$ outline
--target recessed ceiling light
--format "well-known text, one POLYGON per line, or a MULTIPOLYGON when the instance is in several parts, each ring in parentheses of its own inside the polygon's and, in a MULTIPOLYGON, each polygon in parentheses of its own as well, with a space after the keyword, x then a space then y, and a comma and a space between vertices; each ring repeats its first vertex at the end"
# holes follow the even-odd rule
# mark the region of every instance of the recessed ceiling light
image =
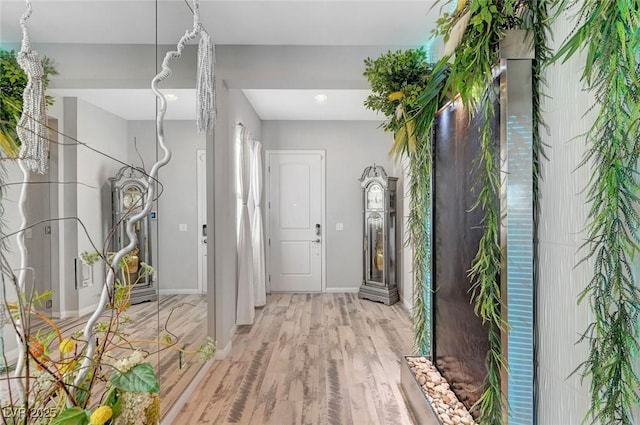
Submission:
POLYGON ((321 103, 326 101, 328 98, 328 96, 324 94, 318 94, 314 96, 314 98, 317 103, 321 103))
POLYGON ((174 94, 166 94, 165 97, 168 101, 172 101, 177 100, 178 96, 174 94))

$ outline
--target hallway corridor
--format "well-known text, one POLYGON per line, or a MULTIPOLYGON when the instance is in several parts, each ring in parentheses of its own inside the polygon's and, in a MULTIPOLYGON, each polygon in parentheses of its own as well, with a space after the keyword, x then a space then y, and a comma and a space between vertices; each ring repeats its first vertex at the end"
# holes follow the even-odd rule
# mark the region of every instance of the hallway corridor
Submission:
POLYGON ((255 325, 240 327, 233 339, 233 349, 226 359, 213 363, 173 424, 332 425, 413 425, 399 388, 401 355, 413 352, 410 316, 400 303, 390 306, 358 299, 357 294, 344 294, 284 294, 268 295, 266 307, 257 310, 255 325))

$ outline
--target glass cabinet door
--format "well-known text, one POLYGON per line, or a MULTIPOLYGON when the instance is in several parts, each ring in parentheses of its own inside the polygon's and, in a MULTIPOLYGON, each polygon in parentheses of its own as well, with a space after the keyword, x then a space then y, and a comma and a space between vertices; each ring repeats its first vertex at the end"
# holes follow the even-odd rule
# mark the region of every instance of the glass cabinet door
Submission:
POLYGON ((367 251, 367 280, 373 282, 384 284, 384 254, 383 221, 381 216, 377 214, 373 214, 367 218, 367 238, 368 242, 367 251))

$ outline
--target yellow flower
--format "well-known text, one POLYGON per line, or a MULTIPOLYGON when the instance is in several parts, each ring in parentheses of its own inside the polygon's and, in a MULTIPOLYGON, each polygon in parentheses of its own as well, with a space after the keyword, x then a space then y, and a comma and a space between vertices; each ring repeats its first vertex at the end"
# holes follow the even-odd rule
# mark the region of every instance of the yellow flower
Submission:
POLYGON ((393 101, 401 99, 404 97, 404 93, 401 91, 397 91, 388 95, 388 99, 389 101, 393 101))
POLYGON ((68 354, 72 352, 74 350, 75 346, 75 342, 70 338, 66 338, 60 343, 59 348, 60 353, 64 354, 68 354))
POLYGON ((100 406, 93 412, 90 418, 90 425, 103 425, 111 418, 113 413, 111 407, 107 406, 100 406))

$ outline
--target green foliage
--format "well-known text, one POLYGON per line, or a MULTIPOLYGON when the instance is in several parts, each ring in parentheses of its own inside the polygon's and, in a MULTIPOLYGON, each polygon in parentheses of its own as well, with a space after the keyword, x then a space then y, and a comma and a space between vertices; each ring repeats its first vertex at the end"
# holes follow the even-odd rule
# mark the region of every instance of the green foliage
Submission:
POLYGON ((102 257, 100 253, 96 251, 90 251, 92 252, 84 251, 80 253, 80 257, 84 264, 91 266, 100 261, 102 257))
POLYGON ((160 389, 157 377, 153 368, 149 363, 141 363, 134 366, 126 372, 122 373, 116 371, 112 376, 110 382, 116 388, 123 391, 134 392, 141 392, 158 393, 160 389))
POLYGON ((365 106, 369 109, 380 112, 386 116, 387 120, 383 127, 385 131, 396 132, 404 125, 403 121, 397 118, 397 108, 401 100, 407 114, 412 115, 415 111, 419 96, 430 81, 431 67, 427 62, 425 50, 421 49, 398 50, 394 52, 390 51, 375 59, 368 58, 364 61, 365 65, 364 76, 368 79, 373 93, 365 101, 365 106), (400 100, 390 100, 390 95, 399 92, 403 94, 400 100))
POLYGON ((435 115, 443 99, 443 88, 448 68, 442 65, 434 67, 426 63, 426 55, 423 49, 389 52, 374 60, 370 58, 365 60, 365 74, 371 85, 373 93, 365 102, 365 107, 382 113, 388 118, 383 127, 385 131, 393 132, 396 138, 390 152, 397 158, 404 154, 409 157, 410 193, 410 209, 408 223, 409 242, 414 250, 414 297, 413 320, 416 351, 423 354, 430 350, 431 320, 427 316, 427 297, 431 287, 429 278, 431 263, 431 174, 432 127, 435 115))
MULTIPOLYGON (((0 49, 0 147, 8 157, 14 158, 19 154, 20 142, 16 132, 16 126, 20 118, 22 111, 23 93, 28 81, 28 77, 18 63, 15 51, 8 51, 0 49)), ((43 62, 44 74, 43 79, 45 90, 48 85, 50 76, 58 74, 49 58, 43 57, 43 62)), ((53 104, 53 97, 47 97, 47 104, 53 104)))
POLYGON ((501 315, 501 295, 499 277, 502 259, 499 241, 499 217, 498 196, 500 188, 500 174, 499 153, 493 142, 491 122, 496 113, 494 103, 495 99, 493 69, 499 62, 499 44, 507 30, 519 26, 520 20, 515 14, 516 0, 474 0, 463 9, 440 19, 437 33, 447 35, 465 12, 469 14, 469 23, 460 42, 455 51, 447 86, 453 93, 458 93, 467 111, 484 114, 484 124, 480 131, 481 150, 475 164, 479 169, 479 180, 476 184, 478 199, 473 208, 480 208, 484 214, 481 226, 483 234, 469 273, 473 283, 471 289, 475 312, 489 327, 489 338, 490 348, 486 358, 488 376, 485 381, 483 394, 473 408, 480 411, 478 422, 484 425, 501 425, 504 410, 500 378, 503 356, 500 332, 506 325, 501 315))
MULTIPOLYGON (((498 64, 499 56, 499 44, 507 30, 516 27, 518 22, 514 12, 516 0, 477 0, 471 1, 463 12, 470 14, 469 24, 466 29, 460 44, 455 51, 455 56, 451 65, 451 73, 448 83, 448 87, 452 92, 460 95, 463 102, 469 111, 473 111, 478 102, 483 99, 486 88, 493 82, 492 69, 498 64)), ((449 34, 452 28, 458 21, 462 12, 451 15, 445 14, 439 21, 438 34, 449 34)))
POLYGON ((428 277, 430 273, 431 263, 431 205, 432 143, 430 133, 425 133, 426 139, 415 151, 409 154, 410 194, 410 206, 408 220, 408 227, 409 241, 413 248, 414 270, 413 285, 414 302, 413 311, 414 345, 417 352, 423 355, 430 352, 432 330, 431 325, 431 318, 427 317, 428 306, 427 292, 432 290, 428 277))
POLYGON ((85 425, 89 423, 89 417, 86 411, 79 407, 72 407, 61 411, 59 415, 51 421, 51 425, 85 425))
POLYGON ((487 373, 485 384, 485 389, 476 404, 479 411, 479 416, 478 423, 484 425, 499 425, 503 424, 503 413, 502 409, 503 405, 502 394, 500 390, 501 380, 501 370, 507 367, 503 361, 502 351, 501 330, 492 323, 489 326, 489 340, 491 349, 487 354, 485 362, 487 373))
POLYGON ((588 250, 585 260, 593 263, 593 275, 580 295, 578 302, 588 302, 593 314, 593 322, 589 324, 580 341, 589 344, 590 354, 577 370, 590 382, 591 404, 585 422, 613 425, 637 423, 638 418, 633 418, 633 407, 640 405, 640 380, 634 367, 640 348, 640 292, 633 273, 640 241, 638 234, 640 218, 636 209, 639 200, 638 165, 640 154, 640 83, 637 78, 640 73, 639 55, 640 0, 609 2, 586 0, 580 8, 578 26, 572 35, 559 50, 555 59, 566 59, 581 51, 586 51, 586 60, 582 80, 594 94, 599 107, 595 121, 586 135, 588 149, 582 165, 589 167, 591 178, 588 185, 588 197, 590 204, 588 219, 588 240, 583 247, 588 250))
POLYGON ((499 232, 499 205, 500 175, 499 152, 493 141, 491 122, 495 113, 492 93, 493 81, 487 87, 489 92, 481 99, 485 120, 480 132, 480 141, 481 149, 478 160, 480 171, 477 186, 479 190, 477 202, 472 209, 480 208, 484 213, 481 225, 483 232, 476 255, 472 263, 469 273, 472 283, 471 291, 475 314, 489 325, 489 350, 486 357, 487 377, 483 394, 473 407, 479 409, 480 415, 477 421, 484 425, 502 425, 503 403, 500 375, 502 366, 507 367, 502 362, 503 353, 500 335, 500 330, 505 328, 506 323, 501 314, 502 299, 499 278, 502 260, 499 232))
POLYGON ((433 68, 427 85, 420 95, 412 119, 416 121, 415 130, 418 135, 420 142, 415 150, 407 152, 409 158, 410 196, 410 203, 408 221, 408 230, 409 240, 413 248, 413 260, 414 276, 413 286, 414 302, 413 319, 415 347, 419 353, 424 354, 430 351, 432 330, 431 325, 431 318, 426 316, 431 307, 426 304, 430 302, 429 292, 433 290, 431 286, 432 240, 431 228, 432 224, 431 205, 432 194, 431 187, 432 173, 433 125, 436 114, 445 98, 445 93, 444 89, 449 70, 445 62, 437 63, 433 68))
POLYGON ((537 0, 529 3, 529 7, 522 11, 522 25, 533 38, 533 44, 535 48, 535 58, 533 62, 533 96, 532 100, 533 112, 533 176, 534 218, 536 225, 539 214, 539 186, 542 178, 541 169, 543 159, 547 159, 544 148, 541 131, 546 130, 548 133, 548 127, 543 119, 541 102, 546 95, 543 91, 547 84, 544 75, 544 70, 553 57, 553 51, 548 45, 548 41, 551 37, 550 24, 557 16, 551 13, 555 2, 551 0, 537 0))
POLYGON ((121 412, 121 399, 119 396, 118 390, 114 387, 111 387, 110 391, 107 394, 104 401, 104 405, 112 407, 113 416, 114 418, 119 416, 121 412))
MULTIPOLYGON (((138 394, 143 393, 154 394, 154 398, 158 400, 159 386, 158 381, 152 366, 148 363, 137 363, 124 373, 116 372, 112 375, 108 389, 100 405, 96 408, 92 415, 91 411, 78 406, 63 409, 51 422, 51 425, 86 425, 95 422, 109 424, 113 423, 112 418, 118 418, 123 412, 122 399, 133 393, 138 394), (106 423, 101 421, 106 419, 106 423), (106 410, 106 416, 104 411, 100 410, 106 410)), ((131 423, 126 417, 121 420, 131 423)), ((143 423, 155 423, 158 421, 150 422, 146 421, 143 423)), ((129 406, 130 409, 136 406, 129 406)), ((130 417, 131 412, 127 413, 130 417)))
POLYGON ((432 66, 427 63, 425 50, 421 48, 414 50, 398 50, 394 52, 390 51, 374 60, 368 57, 365 61, 365 70, 364 74, 370 82, 373 94, 365 100, 365 107, 380 112, 388 118, 383 125, 384 130, 394 132, 394 144, 389 152, 397 158, 404 154, 413 153, 425 134, 424 127, 420 132, 416 128, 416 117, 421 116, 425 101, 421 99, 428 87, 437 87, 438 92, 432 95, 440 99, 440 86, 432 81, 434 75, 432 66))
POLYGON ((198 350, 199 356, 201 361, 207 361, 213 358, 215 354, 216 350, 216 343, 211 337, 207 337, 203 343, 198 350))

